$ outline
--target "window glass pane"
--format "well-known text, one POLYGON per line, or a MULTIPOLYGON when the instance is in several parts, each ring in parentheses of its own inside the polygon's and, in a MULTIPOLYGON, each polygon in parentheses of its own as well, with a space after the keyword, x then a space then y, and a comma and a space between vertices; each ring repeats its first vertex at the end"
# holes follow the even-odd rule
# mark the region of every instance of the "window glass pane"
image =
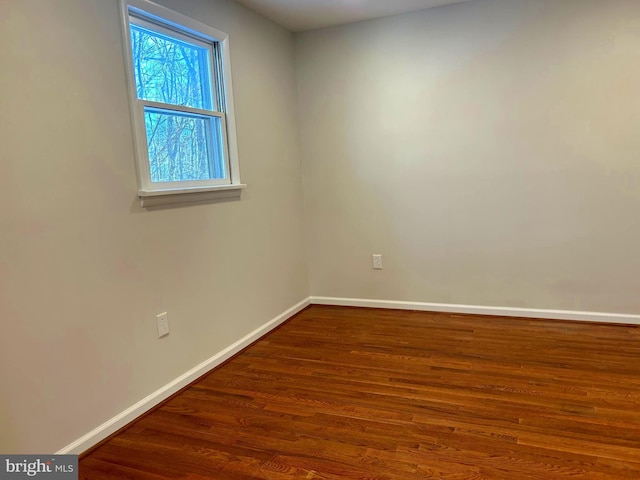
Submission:
POLYGON ((221 119, 217 117, 205 117, 155 109, 145 108, 145 117, 151 181, 156 182, 171 182, 218 179, 226 178, 221 119))
POLYGON ((209 71, 210 53, 209 49, 167 36, 134 24, 130 24, 132 47, 133 66, 136 84, 137 95, 139 99, 186 106, 203 109, 214 109, 211 99, 211 88, 209 71))

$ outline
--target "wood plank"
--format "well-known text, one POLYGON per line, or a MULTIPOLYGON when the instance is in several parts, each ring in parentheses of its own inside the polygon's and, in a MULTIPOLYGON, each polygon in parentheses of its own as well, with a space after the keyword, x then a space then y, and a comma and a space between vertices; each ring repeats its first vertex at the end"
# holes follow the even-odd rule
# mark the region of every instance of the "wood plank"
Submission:
POLYGON ((632 326, 469 315, 324 306, 312 306, 81 459, 80 479, 182 480, 313 479, 444 480, 550 480, 559 479, 628 480, 640 478, 640 327, 632 326))

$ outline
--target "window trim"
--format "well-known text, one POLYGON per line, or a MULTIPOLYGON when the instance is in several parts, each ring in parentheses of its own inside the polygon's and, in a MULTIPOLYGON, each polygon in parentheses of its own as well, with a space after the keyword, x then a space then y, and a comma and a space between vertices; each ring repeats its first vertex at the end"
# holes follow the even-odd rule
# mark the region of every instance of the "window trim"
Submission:
POLYGON ((228 34, 210 26, 147 0, 120 0, 125 64, 129 94, 130 113, 132 124, 138 186, 138 193, 142 206, 146 206, 235 197, 239 197, 241 190, 247 186, 241 183, 236 134, 228 34), (222 128, 226 128, 226 143, 224 147, 227 158, 228 178, 222 184, 219 179, 173 182, 151 182, 144 114, 145 105, 152 108, 162 105, 162 109, 167 109, 167 105, 138 99, 133 68, 130 28, 130 16, 147 23, 156 24, 163 30, 173 30, 189 38, 194 38, 194 42, 211 42, 210 46, 212 51, 211 66, 212 99, 218 111, 201 110, 188 107, 178 106, 175 111, 209 117, 219 117, 222 121, 222 128))

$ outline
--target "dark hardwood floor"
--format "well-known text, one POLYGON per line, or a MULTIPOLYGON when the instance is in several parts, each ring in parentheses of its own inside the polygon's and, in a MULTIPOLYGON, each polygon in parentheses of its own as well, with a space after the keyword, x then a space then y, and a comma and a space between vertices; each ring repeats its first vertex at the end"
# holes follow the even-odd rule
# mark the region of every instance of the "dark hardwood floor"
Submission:
POLYGON ((133 425, 80 460, 80 479, 192 480, 301 479, 477 480, 640 479, 640 327, 401 311, 312 306, 133 425))

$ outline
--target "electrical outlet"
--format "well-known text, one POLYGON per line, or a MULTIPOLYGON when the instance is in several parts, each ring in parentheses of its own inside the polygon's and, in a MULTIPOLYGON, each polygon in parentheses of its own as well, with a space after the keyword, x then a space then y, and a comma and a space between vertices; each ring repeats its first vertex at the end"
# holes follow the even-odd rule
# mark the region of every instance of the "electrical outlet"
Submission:
POLYGON ((168 316, 167 312, 165 312, 157 315, 157 322, 158 338, 162 338, 170 333, 169 327, 168 316))
POLYGON ((381 254, 374 254, 372 255, 373 269, 377 270, 381 270, 383 269, 382 256, 381 254))

